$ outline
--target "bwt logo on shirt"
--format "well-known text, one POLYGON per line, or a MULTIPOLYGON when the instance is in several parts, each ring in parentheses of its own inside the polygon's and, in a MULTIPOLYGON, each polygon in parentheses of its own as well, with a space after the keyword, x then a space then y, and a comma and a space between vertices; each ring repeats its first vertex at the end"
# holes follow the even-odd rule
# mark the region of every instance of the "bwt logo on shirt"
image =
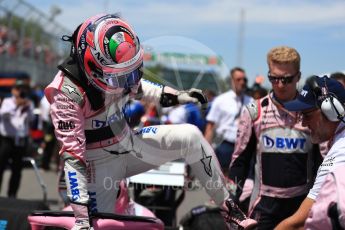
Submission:
POLYGON ((76 172, 72 172, 68 171, 68 175, 70 186, 71 193, 72 197, 72 201, 78 201, 79 198, 80 200, 80 192, 78 188, 78 181, 76 177, 77 176, 76 172))
POLYGON ((110 125, 112 123, 120 121, 124 118, 124 115, 120 112, 116 112, 118 113, 115 113, 109 116, 106 120, 107 121, 97 120, 92 120, 92 128, 101 128, 107 126, 105 125, 110 125))
POLYGON ((305 138, 291 138, 281 137, 277 137, 274 139, 266 135, 263 135, 263 143, 266 148, 271 148, 275 147, 279 149, 287 148, 288 149, 296 149, 298 148, 303 149, 305 144, 306 140, 305 138))

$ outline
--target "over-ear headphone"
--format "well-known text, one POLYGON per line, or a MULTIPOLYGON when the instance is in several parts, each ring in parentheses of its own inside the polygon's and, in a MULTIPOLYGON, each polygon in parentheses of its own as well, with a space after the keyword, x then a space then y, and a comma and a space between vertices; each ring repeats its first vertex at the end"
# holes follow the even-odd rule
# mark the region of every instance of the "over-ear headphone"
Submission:
POLYGON ((329 91, 327 85, 327 76, 322 77, 324 84, 323 86, 319 85, 318 82, 319 77, 317 76, 312 76, 308 78, 307 83, 312 90, 316 98, 317 102, 317 107, 321 109, 322 113, 326 116, 328 120, 333 121, 343 121, 345 124, 344 116, 345 118, 345 109, 343 104, 339 101, 334 93, 330 92, 329 91))
POLYGON ((209 229, 211 225, 215 229, 227 229, 226 224, 223 217, 221 213, 222 209, 220 207, 214 206, 205 205, 201 205, 196 207, 195 207, 184 216, 181 220, 179 229, 185 230, 189 230, 200 229, 202 226, 202 229, 209 229), (196 224, 195 221, 196 219, 198 219, 196 224))

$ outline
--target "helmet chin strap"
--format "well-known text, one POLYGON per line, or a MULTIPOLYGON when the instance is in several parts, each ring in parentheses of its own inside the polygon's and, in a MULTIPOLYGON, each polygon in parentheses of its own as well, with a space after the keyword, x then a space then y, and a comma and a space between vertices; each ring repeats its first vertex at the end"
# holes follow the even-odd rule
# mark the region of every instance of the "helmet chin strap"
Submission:
POLYGON ((62 40, 66 42, 70 42, 71 43, 70 56, 71 57, 75 60, 76 60, 76 53, 77 55, 76 51, 75 44, 77 36, 78 33, 80 28, 82 25, 81 23, 75 30, 72 35, 73 36, 64 35, 61 37, 61 41, 62 40))

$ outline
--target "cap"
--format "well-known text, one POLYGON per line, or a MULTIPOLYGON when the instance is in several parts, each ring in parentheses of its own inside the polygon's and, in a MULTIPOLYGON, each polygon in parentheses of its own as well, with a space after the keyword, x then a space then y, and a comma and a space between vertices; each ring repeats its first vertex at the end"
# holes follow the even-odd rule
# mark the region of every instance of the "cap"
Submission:
POLYGON ((25 81, 20 79, 17 79, 15 83, 15 86, 22 86, 26 85, 25 81))
POLYGON ((27 80, 23 79, 17 79, 15 82, 14 87, 17 88, 29 88, 29 84, 27 80))
POLYGON ((334 79, 328 78, 327 76, 319 77, 315 76, 315 78, 317 85, 316 87, 320 90, 320 95, 317 95, 316 90, 312 88, 310 84, 308 84, 308 80, 299 94, 296 99, 283 104, 285 108, 290 111, 301 111, 314 108, 319 107, 321 98, 318 98, 323 94, 327 95, 328 94, 334 95, 341 103, 345 103, 345 91, 344 87, 341 83, 334 79))

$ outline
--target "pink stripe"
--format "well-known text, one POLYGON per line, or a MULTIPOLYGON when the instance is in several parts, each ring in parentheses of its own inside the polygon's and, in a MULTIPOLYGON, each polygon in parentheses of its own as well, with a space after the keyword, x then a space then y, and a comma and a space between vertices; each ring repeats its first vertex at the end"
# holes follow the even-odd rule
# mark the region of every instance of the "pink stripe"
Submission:
POLYGON ((257 204, 260 202, 261 198, 260 194, 259 194, 256 199, 255 202, 254 202, 252 207, 249 207, 248 215, 249 217, 253 214, 252 213, 254 210, 257 204))
POLYGON ((262 184, 261 186, 260 193, 262 195, 271 197, 284 198, 290 198, 303 195, 306 194, 309 190, 309 184, 301 185, 303 186, 298 186, 287 188, 282 188, 274 187, 262 184))
POLYGON ((61 155, 65 153, 66 153, 72 156, 76 159, 78 159, 85 167, 86 165, 86 164, 84 160, 79 156, 72 152, 65 150, 64 150, 59 154, 61 155))

